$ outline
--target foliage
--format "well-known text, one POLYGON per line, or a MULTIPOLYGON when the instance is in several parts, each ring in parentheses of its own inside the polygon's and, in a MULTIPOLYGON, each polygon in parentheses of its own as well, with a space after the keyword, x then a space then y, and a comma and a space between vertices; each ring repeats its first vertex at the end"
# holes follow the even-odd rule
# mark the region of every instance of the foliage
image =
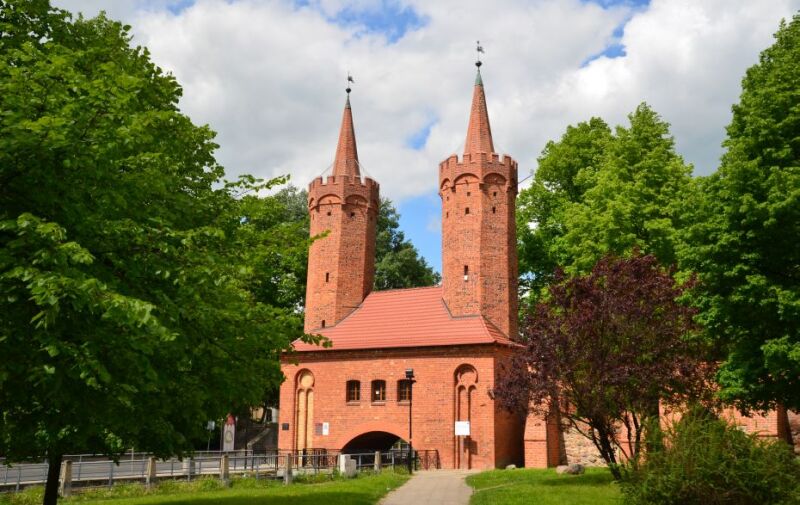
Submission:
POLYGON ((538 505, 618 505, 620 501, 620 492, 607 468, 587 468, 583 475, 557 475, 554 469, 530 469, 494 470, 467 476, 467 482, 474 490, 470 503, 474 505, 520 505, 534 503, 538 505))
POLYGON ((129 28, 104 17, 72 20, 66 12, 48 7, 47 2, 7 1, 0 3, 0 188, 0 375, 0 451, 12 461, 47 456, 52 469, 46 501, 53 504, 60 454, 75 452, 117 453, 132 446, 164 456, 183 453, 205 437, 205 421, 260 402, 263 392, 282 381, 278 356, 303 332, 291 289, 280 282, 284 266, 303 246, 294 231, 266 218, 274 202, 239 196, 267 189, 284 180, 263 182, 248 176, 233 184, 222 181, 223 170, 214 159, 213 131, 196 126, 178 110, 179 84, 152 63, 145 48, 130 48, 129 28))
POLYGON ((374 286, 376 290, 430 286, 437 284, 441 279, 440 275, 430 267, 411 242, 406 239, 403 232, 399 228, 399 220, 400 216, 389 198, 381 198, 377 227, 376 250, 376 269, 374 286))
POLYGON ((610 128, 601 118, 592 118, 587 122, 579 123, 575 126, 569 126, 559 142, 549 141, 538 159, 538 166, 532 184, 520 192, 517 201, 517 220, 519 263, 521 275, 521 287, 526 291, 531 291, 534 299, 553 279, 557 267, 570 262, 559 254, 555 241, 564 235, 567 210, 574 204, 583 202, 586 191, 595 185, 597 174, 604 161, 608 145, 613 139, 610 128))
POLYGON ((719 171, 704 181, 703 198, 697 199, 691 219, 695 224, 687 230, 681 257, 682 267, 698 272, 701 281, 696 302, 701 311, 701 319, 711 337, 726 347, 728 354, 720 369, 718 379, 723 399, 737 401, 740 407, 762 409, 781 403, 790 408, 800 409, 800 249, 797 242, 800 235, 800 62, 800 15, 795 15, 790 24, 783 23, 775 36, 776 42, 761 54, 759 62, 748 70, 743 80, 740 102, 733 107, 733 119, 727 129, 726 149, 719 171))
POLYGON ((623 483, 625 503, 632 505, 722 505, 777 504, 787 505, 800 503, 800 463, 786 444, 775 440, 759 438, 756 434, 745 434, 734 425, 700 408, 694 408, 675 422, 670 422, 663 431, 656 422, 647 432, 651 448, 638 464, 630 466, 623 483))
POLYGON ((621 255, 636 247, 647 254, 653 254, 664 265, 675 264, 676 231, 681 227, 681 204, 690 186, 691 166, 685 164, 674 148, 674 140, 669 134, 669 125, 646 104, 641 104, 629 117, 630 127, 617 126, 613 142, 607 143, 607 151, 594 186, 586 190, 582 202, 571 205, 565 216, 565 232, 557 245, 563 259, 561 265, 569 272, 585 272, 602 256, 609 253, 621 255))
POLYGON ((677 286, 670 272, 661 268, 654 256, 634 253, 633 257, 620 259, 609 256, 602 258, 587 275, 563 279, 549 288, 549 300, 538 305, 535 312, 525 319, 521 332, 527 342, 525 350, 517 354, 496 388, 497 397, 504 407, 560 420, 563 426, 575 429, 592 441, 615 476, 619 477, 617 449, 629 460, 640 451, 643 421, 658 416, 659 400, 677 401, 690 397, 699 397, 706 388, 708 367, 702 365, 703 355, 700 342, 692 338, 698 329, 693 321, 695 311, 677 301, 691 285, 677 286))
POLYGON ((519 233, 520 270, 523 277, 521 287, 529 290, 528 305, 533 306, 540 299, 558 267, 572 274, 587 272, 605 254, 625 255, 635 248, 656 256, 665 266, 676 262, 677 231, 684 226, 682 204, 694 188, 690 178, 691 166, 685 164, 675 150, 668 124, 644 102, 629 117, 630 127, 617 126, 613 135, 605 122, 598 118, 569 127, 559 142, 548 142, 542 154, 534 182, 531 187, 519 192, 517 225, 519 233))

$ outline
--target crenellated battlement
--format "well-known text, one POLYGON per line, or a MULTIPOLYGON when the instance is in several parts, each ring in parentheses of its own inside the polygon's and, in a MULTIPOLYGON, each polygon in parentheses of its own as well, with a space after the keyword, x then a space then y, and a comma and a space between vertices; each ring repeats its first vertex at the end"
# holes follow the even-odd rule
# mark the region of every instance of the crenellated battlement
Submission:
POLYGON ((485 183, 487 178, 491 174, 497 174, 503 178, 507 190, 516 192, 517 183, 518 163, 511 157, 507 155, 500 156, 496 153, 479 153, 471 154, 467 153, 460 157, 454 154, 439 164, 439 190, 446 186, 454 190, 458 180, 464 176, 471 176, 478 179, 479 183, 485 183))
POLYGON ((357 176, 341 175, 332 175, 325 178, 318 177, 311 181, 308 188, 308 206, 310 211, 319 206, 320 201, 324 199, 324 204, 362 204, 366 203, 368 209, 377 212, 379 203, 379 184, 371 178, 367 177, 363 179, 357 176))

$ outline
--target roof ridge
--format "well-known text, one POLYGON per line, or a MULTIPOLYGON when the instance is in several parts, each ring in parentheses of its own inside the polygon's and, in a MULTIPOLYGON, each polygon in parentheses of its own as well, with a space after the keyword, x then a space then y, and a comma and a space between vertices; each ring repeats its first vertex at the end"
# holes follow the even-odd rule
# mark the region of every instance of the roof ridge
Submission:
POLYGON ((422 286, 406 288, 394 288, 379 290, 372 291, 368 296, 376 294, 379 294, 391 292, 403 291, 422 290, 427 289, 442 288, 442 285, 436 285, 434 286, 422 286))

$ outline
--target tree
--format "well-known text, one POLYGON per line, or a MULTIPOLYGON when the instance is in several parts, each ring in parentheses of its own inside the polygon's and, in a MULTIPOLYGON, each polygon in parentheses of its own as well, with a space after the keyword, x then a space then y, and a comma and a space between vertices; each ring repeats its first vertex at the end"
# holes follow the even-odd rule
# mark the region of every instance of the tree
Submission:
POLYGON ((699 398, 706 389, 709 367, 703 365, 702 340, 695 338, 698 329, 693 320, 696 310, 678 302, 691 285, 677 285, 670 271, 664 270, 654 256, 634 253, 632 257, 620 259, 609 256, 602 258, 587 275, 559 279, 549 290, 549 298, 536 307, 536 311, 526 318, 521 331, 526 343, 498 382, 495 393, 502 405, 508 409, 559 419, 563 427, 571 427, 591 440, 617 479, 621 477, 617 449, 628 459, 634 459, 641 449, 643 424, 649 419, 657 418, 659 401, 680 401, 689 398, 699 398))
POLYGON ((646 253, 655 255, 662 264, 668 265, 676 263, 677 232, 684 226, 682 204, 691 190, 691 166, 686 164, 674 150, 674 140, 669 134, 669 125, 646 104, 642 104, 629 116, 630 127, 617 126, 613 140, 607 143, 605 155, 594 185, 585 191, 582 201, 570 204, 564 213, 564 234, 556 238, 555 248, 558 252, 561 266, 571 273, 587 272, 601 256, 610 253, 620 255, 630 251, 635 247, 646 253))
POLYGON ((294 236, 260 218, 269 202, 236 197, 273 186, 283 180, 262 182, 250 177, 228 184, 214 158, 213 131, 195 125, 177 109, 181 90, 177 82, 154 65, 145 49, 130 47, 129 28, 104 17, 72 20, 69 14, 40 0, 0 2, 0 205, 0 450, 11 462, 46 456, 50 469, 43 502, 55 504, 61 455, 81 451, 118 455, 131 446, 165 456, 186 454, 196 440, 205 440, 205 423, 248 405, 258 405, 264 392, 283 380, 278 355, 303 333, 300 319, 280 290, 274 293, 261 276, 262 261, 294 247, 294 236))
POLYGON ((431 268, 410 241, 406 240, 404 234, 399 228, 399 214, 389 199, 381 198, 377 227, 376 248, 376 270, 374 286, 375 290, 430 286, 437 284, 441 280, 441 276, 431 268))
POLYGON ((792 409, 800 409, 800 249, 797 244, 800 233, 800 61, 800 14, 789 23, 782 22, 773 45, 762 52, 758 63, 748 70, 743 80, 740 102, 733 107, 733 119, 728 127, 720 169, 703 183, 703 198, 698 198, 691 217, 695 224, 685 232, 686 247, 682 249, 681 262, 683 269, 698 271, 700 282, 696 302, 701 311, 700 318, 712 339, 728 352, 717 379, 723 399, 735 401, 743 409, 767 409, 779 402, 792 409))
POLYGON ((582 203, 587 190, 595 186, 597 173, 604 161, 608 145, 612 140, 611 130, 601 118, 592 118, 587 122, 579 123, 575 126, 569 126, 559 142, 549 141, 538 159, 538 166, 531 186, 520 191, 517 203, 517 222, 521 288, 530 295, 528 299, 535 304, 540 294, 553 279, 557 267, 565 263, 555 246, 558 238, 562 237, 565 231, 565 213, 571 204, 582 203))

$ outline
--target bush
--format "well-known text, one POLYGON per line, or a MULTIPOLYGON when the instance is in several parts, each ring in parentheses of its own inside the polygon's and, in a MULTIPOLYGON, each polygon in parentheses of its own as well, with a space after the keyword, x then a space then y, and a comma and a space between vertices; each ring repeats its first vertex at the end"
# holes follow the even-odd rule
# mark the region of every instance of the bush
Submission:
POLYGON ((781 441, 763 439, 743 432, 733 425, 699 409, 694 409, 662 430, 657 424, 649 429, 647 440, 648 449, 642 461, 627 465, 622 485, 626 505, 800 505, 800 462, 795 458, 787 444, 781 441))

